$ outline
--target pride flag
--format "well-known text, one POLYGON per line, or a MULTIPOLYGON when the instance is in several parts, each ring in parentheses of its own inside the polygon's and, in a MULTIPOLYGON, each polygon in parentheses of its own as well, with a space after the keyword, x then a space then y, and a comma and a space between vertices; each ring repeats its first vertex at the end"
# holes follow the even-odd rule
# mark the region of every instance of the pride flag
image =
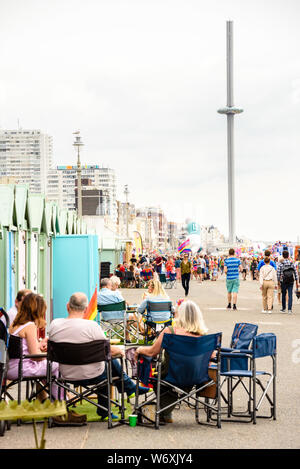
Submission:
POLYGON ((179 253, 181 253, 185 251, 190 251, 191 249, 190 244, 190 240, 188 239, 182 243, 177 249, 179 253))
POLYGON ((96 318, 97 314, 97 285, 91 299, 87 308, 87 310, 84 316, 84 319, 93 320, 96 318))

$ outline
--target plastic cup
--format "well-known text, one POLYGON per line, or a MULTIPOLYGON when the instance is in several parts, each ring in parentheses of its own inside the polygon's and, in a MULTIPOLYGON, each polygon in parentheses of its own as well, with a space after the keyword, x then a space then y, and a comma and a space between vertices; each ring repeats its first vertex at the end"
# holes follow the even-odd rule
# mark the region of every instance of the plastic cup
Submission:
POLYGON ((137 415, 129 415, 129 426, 134 427, 136 427, 137 423, 137 415))

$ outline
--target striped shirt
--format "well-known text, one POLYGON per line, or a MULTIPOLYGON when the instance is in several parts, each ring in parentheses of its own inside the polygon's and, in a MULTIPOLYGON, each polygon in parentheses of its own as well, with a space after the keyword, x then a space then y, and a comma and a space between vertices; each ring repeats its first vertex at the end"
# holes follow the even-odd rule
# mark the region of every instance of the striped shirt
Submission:
POLYGON ((235 257, 229 257, 225 259, 224 264, 226 268, 227 266, 227 279, 229 280, 233 280, 239 278, 239 267, 241 263, 240 259, 235 257))

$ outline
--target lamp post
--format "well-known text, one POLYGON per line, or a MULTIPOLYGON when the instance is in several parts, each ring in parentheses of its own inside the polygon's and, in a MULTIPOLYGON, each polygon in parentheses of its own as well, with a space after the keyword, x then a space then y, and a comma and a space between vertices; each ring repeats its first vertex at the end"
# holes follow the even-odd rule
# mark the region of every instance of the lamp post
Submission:
POLYGON ((149 249, 149 253, 150 253, 152 249, 152 245, 151 228, 151 213, 149 210, 148 215, 148 235, 149 249))
POLYGON ((75 141, 72 145, 76 148, 77 146, 77 184, 78 204, 78 216, 82 218, 82 196, 81 175, 81 170, 80 151, 80 147, 84 145, 81 140, 80 131, 77 131, 73 133, 75 136, 75 141))
POLYGON ((129 194, 128 185, 125 185, 124 192, 126 200, 126 234, 127 240, 129 237, 129 209, 128 196, 129 194))

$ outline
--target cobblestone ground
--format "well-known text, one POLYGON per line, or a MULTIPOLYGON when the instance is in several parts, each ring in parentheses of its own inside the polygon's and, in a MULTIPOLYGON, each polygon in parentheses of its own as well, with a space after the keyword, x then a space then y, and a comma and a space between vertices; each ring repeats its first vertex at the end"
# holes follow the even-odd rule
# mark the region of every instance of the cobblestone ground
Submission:
MULTIPOLYGON (((223 423, 221 429, 196 424, 192 410, 184 406, 174 412, 174 423, 160 428, 158 431, 148 428, 122 426, 108 431, 106 423, 90 423, 86 426, 77 428, 58 428, 46 429, 46 449, 124 449, 128 448, 167 449, 205 449, 216 448, 221 449, 255 448, 259 449, 274 448, 300 448, 300 405, 300 305, 294 295, 293 315, 280 314, 277 298, 274 303, 274 312, 270 315, 261 314, 262 306, 260 292, 257 281, 241 281, 237 311, 226 311, 227 302, 224 276, 216 282, 206 281, 202 285, 192 280, 189 298, 197 302, 202 310, 210 333, 223 331, 223 346, 229 346, 231 334, 235 323, 243 321, 259 324, 259 333, 272 332, 277 335, 278 343, 277 398, 277 420, 259 419, 256 425, 249 423, 223 423)), ((32 425, 25 424, 19 427, 15 425, 0 440, 0 449, 32 448, 34 444, 32 425)), ((143 291, 138 289, 125 289, 122 294, 129 303, 140 303, 143 291)), ((168 290, 172 301, 183 296, 183 289, 179 283, 176 288, 168 290)), ((237 395, 236 404, 241 411, 244 407, 245 394, 241 392, 237 395)), ((262 361, 262 367, 268 366, 268 362, 262 361)), ((268 408, 262 407, 262 411, 268 412, 268 408)), ((41 425, 37 427, 41 432, 41 425)))

